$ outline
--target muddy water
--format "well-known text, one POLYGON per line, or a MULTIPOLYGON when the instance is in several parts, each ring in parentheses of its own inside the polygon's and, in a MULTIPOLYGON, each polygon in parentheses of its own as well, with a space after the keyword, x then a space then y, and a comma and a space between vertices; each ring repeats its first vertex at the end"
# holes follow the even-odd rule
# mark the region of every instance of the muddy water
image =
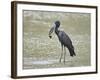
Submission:
POLYGON ((23 14, 23 34, 23 69, 31 69, 46 68, 71 67, 88 66, 92 65, 91 64, 90 57, 91 56, 90 51, 91 51, 90 48, 91 48, 90 41, 91 36, 90 29, 90 14, 82 13, 70 13, 56 12, 52 12, 34 11, 24 11, 23 14), (52 38, 51 40, 48 36, 48 33, 52 25, 55 20, 60 20, 61 22, 61 24, 60 29, 65 31, 68 34, 72 41, 75 49, 75 52, 77 56, 73 57, 71 57, 69 56, 69 52, 67 48, 66 49, 66 62, 64 65, 63 60, 60 64, 59 60, 61 52, 61 46, 59 41, 55 33, 52 34, 52 38))

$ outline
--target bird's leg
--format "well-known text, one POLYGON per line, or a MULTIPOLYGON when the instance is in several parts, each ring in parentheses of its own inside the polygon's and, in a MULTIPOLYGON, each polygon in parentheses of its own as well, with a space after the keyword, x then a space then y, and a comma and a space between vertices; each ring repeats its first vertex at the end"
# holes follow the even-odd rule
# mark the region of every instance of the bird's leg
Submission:
POLYGON ((59 62, 61 62, 61 61, 63 54, 63 45, 61 43, 61 49, 62 47, 61 52, 61 54, 59 62))
POLYGON ((64 63, 65 63, 66 51, 65 45, 64 47, 64 63))

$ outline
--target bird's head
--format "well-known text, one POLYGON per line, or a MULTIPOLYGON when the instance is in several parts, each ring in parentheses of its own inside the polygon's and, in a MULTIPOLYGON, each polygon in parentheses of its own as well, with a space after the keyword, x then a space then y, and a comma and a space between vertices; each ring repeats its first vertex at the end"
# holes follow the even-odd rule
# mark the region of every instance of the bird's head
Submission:
POLYGON ((60 21, 55 21, 49 32, 49 37, 52 38, 51 34, 52 34, 55 29, 55 28, 59 28, 60 24, 60 21))
POLYGON ((59 28, 60 24, 60 21, 55 21, 55 24, 56 28, 59 28))

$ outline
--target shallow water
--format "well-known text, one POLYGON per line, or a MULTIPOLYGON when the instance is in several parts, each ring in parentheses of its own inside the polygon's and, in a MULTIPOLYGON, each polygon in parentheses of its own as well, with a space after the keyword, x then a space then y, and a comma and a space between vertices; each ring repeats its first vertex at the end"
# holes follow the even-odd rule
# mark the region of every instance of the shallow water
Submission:
POLYGON ((68 67, 74 67, 85 66, 89 66, 91 65, 90 56, 91 56, 90 51, 91 46, 90 43, 91 36, 90 29, 90 14, 76 13, 65 13, 57 12, 59 13, 53 12, 29 11, 24 11, 24 16, 23 21, 24 19, 24 24, 23 29, 24 27, 23 40, 23 69, 32 69, 45 68, 68 67), (60 30, 61 29, 62 29, 68 34, 72 41, 75 49, 76 56, 74 57, 70 57, 68 49, 66 47, 66 61, 64 65, 63 60, 60 64, 59 60, 61 52, 61 46, 59 41, 55 33, 52 34, 52 38, 51 40, 48 36, 48 33, 52 25, 55 20, 60 20, 61 22, 60 30))

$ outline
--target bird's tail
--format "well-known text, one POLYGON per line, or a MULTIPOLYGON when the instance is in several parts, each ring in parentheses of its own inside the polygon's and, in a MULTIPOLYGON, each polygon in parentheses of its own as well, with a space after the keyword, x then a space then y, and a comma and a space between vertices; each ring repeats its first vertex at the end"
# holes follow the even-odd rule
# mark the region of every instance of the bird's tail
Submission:
POLYGON ((74 50, 74 48, 69 48, 70 56, 73 56, 71 57, 76 56, 76 54, 74 50))

